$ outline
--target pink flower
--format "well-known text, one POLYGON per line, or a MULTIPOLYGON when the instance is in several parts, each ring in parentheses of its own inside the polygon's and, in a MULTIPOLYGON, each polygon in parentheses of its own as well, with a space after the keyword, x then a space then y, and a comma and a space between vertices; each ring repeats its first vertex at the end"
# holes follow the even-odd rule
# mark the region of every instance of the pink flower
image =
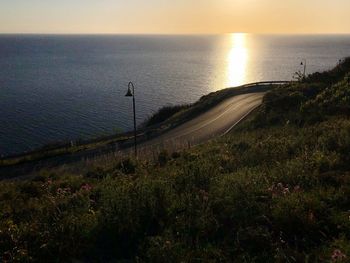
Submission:
POLYGON ((296 185, 293 190, 295 191, 293 192, 300 192, 301 190, 300 186, 298 185, 296 185))
POLYGON ((52 180, 50 179, 48 179, 48 180, 41 185, 41 186, 47 188, 45 189, 50 188, 48 187, 52 185, 52 180))
POLYGON ((346 259, 346 255, 344 253, 343 254, 341 250, 337 249, 336 248, 333 252, 333 253, 331 257, 333 262, 340 262, 346 259))
POLYGON ((288 187, 287 186, 283 186, 283 184, 281 183, 276 184, 278 185, 273 184, 272 186, 268 188, 268 191, 271 192, 273 198, 274 197, 280 196, 282 195, 286 195, 290 193, 290 191, 288 187))
POLYGON ((283 195, 285 195, 289 194, 289 189, 290 188, 286 187, 282 190, 283 195))
POLYGON ((81 186, 81 190, 86 191, 91 191, 92 190, 92 186, 88 184, 85 184, 81 186))
POLYGON ((64 195, 69 194, 71 193, 71 189, 68 187, 66 188, 59 188, 56 190, 56 194, 60 195, 64 195))

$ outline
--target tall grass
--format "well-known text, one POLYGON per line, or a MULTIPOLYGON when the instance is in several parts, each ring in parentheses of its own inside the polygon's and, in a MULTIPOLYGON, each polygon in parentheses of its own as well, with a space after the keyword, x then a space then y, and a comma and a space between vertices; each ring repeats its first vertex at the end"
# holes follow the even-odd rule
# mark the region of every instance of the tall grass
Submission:
POLYGON ((86 262, 310 262, 347 262, 350 256, 350 122, 348 111, 328 111, 328 107, 343 107, 350 87, 347 81, 340 80, 335 83, 328 84, 312 82, 295 84, 271 91, 265 98, 262 107, 242 124, 226 136, 202 145, 173 153, 162 150, 152 158, 141 161, 111 155, 82 164, 74 169, 69 167, 39 172, 29 180, 0 182, 0 256, 2 262, 67 262, 75 260, 86 262), (324 104, 324 96, 328 97, 331 104, 324 104))

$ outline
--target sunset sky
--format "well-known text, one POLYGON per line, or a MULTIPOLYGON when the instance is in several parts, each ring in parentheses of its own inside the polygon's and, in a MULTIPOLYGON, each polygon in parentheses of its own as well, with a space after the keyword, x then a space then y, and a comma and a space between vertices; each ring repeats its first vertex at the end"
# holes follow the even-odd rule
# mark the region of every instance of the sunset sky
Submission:
POLYGON ((344 0, 59 0, 0 0, 0 33, 131 33, 152 34, 156 33, 165 34, 197 33, 204 34, 239 32, 262 33, 350 33, 350 0, 344 0))

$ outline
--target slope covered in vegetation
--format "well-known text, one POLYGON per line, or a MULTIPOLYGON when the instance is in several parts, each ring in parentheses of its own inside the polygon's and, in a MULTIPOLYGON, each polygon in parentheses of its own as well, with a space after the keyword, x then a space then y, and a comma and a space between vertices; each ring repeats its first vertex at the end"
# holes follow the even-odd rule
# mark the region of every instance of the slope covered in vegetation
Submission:
POLYGON ((349 59, 339 65, 343 68, 330 78, 326 76, 330 72, 314 75, 302 82, 274 89, 266 95, 262 107, 229 135, 186 151, 170 154, 163 152, 156 163, 137 162, 128 159, 105 162, 76 171, 63 168, 39 173, 32 179, 25 181, 0 182, 0 262, 20 261, 24 262, 39 261, 68 262, 72 260, 80 260, 84 262, 233 262, 346 262, 350 256, 350 141, 349 96, 350 86, 348 81, 349 59))

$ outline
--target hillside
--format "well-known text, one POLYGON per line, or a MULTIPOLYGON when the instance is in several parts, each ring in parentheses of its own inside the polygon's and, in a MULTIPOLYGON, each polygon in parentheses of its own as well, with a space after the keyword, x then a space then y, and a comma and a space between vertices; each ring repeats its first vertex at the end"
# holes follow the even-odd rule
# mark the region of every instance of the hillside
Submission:
POLYGON ((28 180, 0 182, 0 262, 36 262, 44 260, 50 262, 156 262, 346 262, 350 256, 350 106, 349 102, 350 86, 350 59, 346 59, 333 70, 312 75, 298 83, 278 87, 267 93, 261 107, 229 134, 211 142, 179 152, 172 153, 162 152, 155 163, 138 161, 130 159, 118 160, 108 158, 82 164, 73 168, 67 166, 38 172, 36 176, 28 180))

